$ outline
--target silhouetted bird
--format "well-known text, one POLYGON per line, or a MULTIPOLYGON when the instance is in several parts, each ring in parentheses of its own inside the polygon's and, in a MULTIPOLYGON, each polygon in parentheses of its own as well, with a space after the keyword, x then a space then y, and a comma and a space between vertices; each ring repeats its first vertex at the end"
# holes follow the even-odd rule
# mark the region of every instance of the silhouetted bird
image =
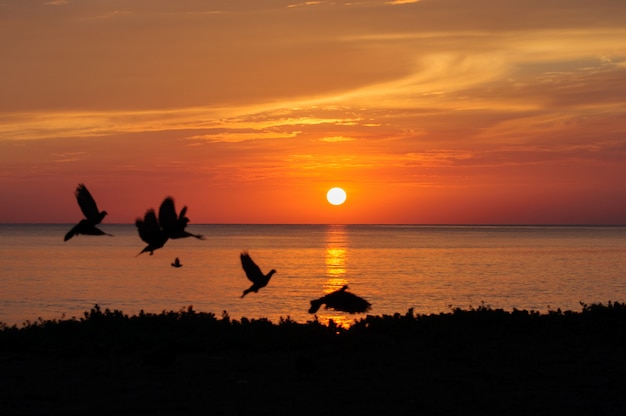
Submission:
POLYGON ((368 311, 371 307, 371 304, 366 300, 352 293, 346 291, 349 287, 345 285, 340 289, 330 293, 318 299, 311 301, 311 306, 308 312, 313 314, 319 310, 320 306, 324 304, 326 309, 330 308, 338 311, 342 311, 352 313, 360 313, 368 311))
POLYGON ((179 215, 177 216, 173 198, 167 196, 161 204, 159 211, 159 222, 168 237, 168 238, 175 239, 189 237, 194 237, 203 240, 205 236, 189 233, 185 229, 190 219, 185 216, 188 207, 184 206, 179 215))
POLYGON ((148 244, 138 255, 148 251, 152 255, 155 250, 163 247, 169 238, 174 239, 189 237, 193 237, 204 240, 204 236, 190 233, 184 230, 190 220, 185 216, 187 207, 183 207, 179 215, 176 214, 174 201, 172 197, 166 197, 160 205, 158 219, 153 209, 149 209, 146 213, 143 220, 139 217, 135 222, 141 239, 148 244))
POLYGON ((258 292, 258 290, 266 286, 274 273, 276 273, 276 270, 272 269, 268 274, 264 275, 261 270, 251 258, 248 253, 245 251, 241 253, 240 257, 242 265, 247 277, 253 284, 247 289, 243 291, 242 298, 247 294, 251 292, 258 292))
POLYGON ((171 266, 174 267, 179 268, 177 267, 182 267, 182 263, 181 265, 179 258, 177 256, 172 264, 171 262, 171 266))
POLYGON ((160 225, 155 213, 154 209, 148 209, 144 216, 143 221, 141 218, 137 218, 135 224, 138 230, 139 235, 142 240, 148 244, 137 256, 145 252, 149 252, 151 256, 155 250, 162 248, 167 241, 168 237, 160 225))
POLYGON ((107 212, 105 211, 100 212, 93 197, 87 189, 84 184, 79 184, 74 192, 79 206, 85 217, 69 231, 65 234, 64 241, 68 240, 74 236, 79 234, 88 235, 110 235, 97 228, 96 225, 100 223, 107 214, 107 212))

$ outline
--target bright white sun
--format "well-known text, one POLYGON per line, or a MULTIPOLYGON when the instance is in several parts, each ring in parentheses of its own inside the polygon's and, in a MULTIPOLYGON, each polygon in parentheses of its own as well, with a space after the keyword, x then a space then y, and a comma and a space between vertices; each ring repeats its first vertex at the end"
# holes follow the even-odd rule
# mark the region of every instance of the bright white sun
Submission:
POLYGON ((327 192, 327 199, 330 204, 335 205, 340 205, 344 203, 347 197, 346 193, 343 189, 338 187, 334 187, 327 192))

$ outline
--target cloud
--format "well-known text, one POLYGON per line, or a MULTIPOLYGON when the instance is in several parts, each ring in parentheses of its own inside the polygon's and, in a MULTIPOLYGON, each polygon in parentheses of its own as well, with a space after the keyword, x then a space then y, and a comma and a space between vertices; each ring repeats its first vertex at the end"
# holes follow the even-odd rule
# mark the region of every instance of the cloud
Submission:
POLYGON ((231 131, 226 131, 217 133, 198 135, 189 137, 188 140, 195 142, 202 141, 235 143, 252 140, 266 140, 287 139, 296 137, 299 132, 297 131, 282 132, 276 131, 262 131, 248 130, 238 131, 235 130, 231 131))
POLYGON ((390 0, 392 1, 387 1, 386 4, 395 5, 400 5, 416 3, 420 1, 421 0, 390 0))
POLYGON ((287 5, 288 8, 304 7, 309 6, 315 6, 323 4, 327 4, 331 2, 325 1, 306 1, 308 2, 304 2, 292 4, 287 5))
POLYGON ((125 16, 129 16, 133 13, 130 11, 111 10, 113 11, 108 11, 105 13, 97 16, 97 18, 104 19, 111 19, 125 16))
POLYGON ((56 163, 65 163, 78 162, 84 160, 88 155, 84 152, 68 152, 66 153, 53 153, 54 161, 56 163))
POLYGON ((333 143, 340 142, 346 142, 355 141, 356 139, 348 137, 338 136, 335 136, 331 137, 324 137, 319 139, 320 141, 325 142, 333 143))

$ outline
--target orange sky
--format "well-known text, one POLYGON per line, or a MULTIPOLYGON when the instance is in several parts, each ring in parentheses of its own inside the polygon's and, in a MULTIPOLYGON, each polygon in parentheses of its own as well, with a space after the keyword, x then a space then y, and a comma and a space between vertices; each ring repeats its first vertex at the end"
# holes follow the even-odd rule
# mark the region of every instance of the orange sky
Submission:
POLYGON ((188 205, 191 223, 573 223, 626 224, 626 3, 622 0, 530 0, 525 2, 449 0, 394 1, 162 0, 0 0, 0 222, 76 222, 81 216, 72 192, 80 181, 86 184, 111 223, 129 223, 170 194, 179 206, 188 205), (347 203, 336 208, 325 201, 326 190, 341 185, 348 193, 347 203))

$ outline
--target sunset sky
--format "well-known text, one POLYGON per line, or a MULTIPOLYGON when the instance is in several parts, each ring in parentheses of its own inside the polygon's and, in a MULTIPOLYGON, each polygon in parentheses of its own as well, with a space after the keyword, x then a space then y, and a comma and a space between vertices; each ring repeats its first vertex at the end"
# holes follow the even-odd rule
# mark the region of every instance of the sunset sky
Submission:
POLYGON ((301 223, 546 224, 626 224, 626 2, 622 0, 530 0, 524 1, 460 0, 382 1, 197 0, 0 0, 0 222, 76 222, 82 217, 73 194, 76 184, 85 183, 112 223, 130 223, 171 194, 179 207, 187 205, 191 223, 301 223), (327 189, 342 186, 349 196, 345 204, 335 207, 326 201, 327 189))

